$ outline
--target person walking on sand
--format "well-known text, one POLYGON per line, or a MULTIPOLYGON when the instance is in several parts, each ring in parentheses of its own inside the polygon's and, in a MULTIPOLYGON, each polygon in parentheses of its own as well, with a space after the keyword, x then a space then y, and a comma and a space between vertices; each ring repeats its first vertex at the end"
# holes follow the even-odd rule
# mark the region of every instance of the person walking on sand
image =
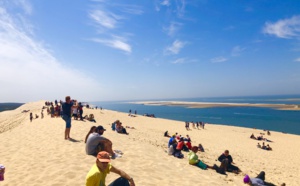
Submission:
POLYGON ((65 101, 62 105, 63 111, 63 115, 62 117, 65 122, 66 122, 65 137, 66 141, 68 139, 70 139, 71 122, 71 110, 73 105, 73 101, 72 103, 71 100, 70 96, 66 96, 65 101))
POLYGON ((30 112, 30 122, 32 122, 33 116, 32 112, 31 114, 30 112))
POLYGON ((135 186, 135 184, 133 178, 123 171, 111 165, 109 153, 105 151, 102 151, 97 154, 96 162, 92 167, 88 173, 86 177, 86 186, 105 186, 106 175, 112 172, 117 174, 121 176, 107 186, 135 186))

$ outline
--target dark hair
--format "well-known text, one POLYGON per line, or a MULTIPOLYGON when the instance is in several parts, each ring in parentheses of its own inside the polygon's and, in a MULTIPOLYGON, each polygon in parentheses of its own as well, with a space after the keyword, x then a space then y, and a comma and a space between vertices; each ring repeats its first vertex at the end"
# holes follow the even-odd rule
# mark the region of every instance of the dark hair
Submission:
POLYGON ((85 140, 85 144, 86 142, 88 137, 93 131, 94 130, 96 129, 96 126, 92 126, 90 129, 90 130, 86 136, 85 140))

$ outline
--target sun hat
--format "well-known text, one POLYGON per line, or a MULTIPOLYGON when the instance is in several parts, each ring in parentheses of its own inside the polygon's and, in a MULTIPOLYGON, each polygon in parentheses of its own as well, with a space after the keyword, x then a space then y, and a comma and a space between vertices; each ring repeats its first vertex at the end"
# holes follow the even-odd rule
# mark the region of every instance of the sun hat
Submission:
POLYGON ((110 158, 109 153, 105 151, 100 151, 97 155, 97 159, 101 162, 110 162, 111 161, 110 158))
POLYGON ((249 183, 250 181, 250 177, 247 175, 245 175, 244 180, 243 178, 244 183, 249 183))

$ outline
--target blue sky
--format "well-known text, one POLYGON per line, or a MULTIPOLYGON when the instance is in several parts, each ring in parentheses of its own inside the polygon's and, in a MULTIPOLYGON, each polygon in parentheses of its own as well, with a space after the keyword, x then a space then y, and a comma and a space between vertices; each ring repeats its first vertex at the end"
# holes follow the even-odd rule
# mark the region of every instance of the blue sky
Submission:
POLYGON ((90 101, 176 98, 261 95, 300 94, 300 1, 292 0, 280 1, 258 0, 254 1, 228 0, 143 0, 136 1, 122 0, 53 0, 49 1, 31 0, 0 0, 0 7, 0 102, 25 102, 43 99, 62 99, 67 95, 79 100, 90 101))

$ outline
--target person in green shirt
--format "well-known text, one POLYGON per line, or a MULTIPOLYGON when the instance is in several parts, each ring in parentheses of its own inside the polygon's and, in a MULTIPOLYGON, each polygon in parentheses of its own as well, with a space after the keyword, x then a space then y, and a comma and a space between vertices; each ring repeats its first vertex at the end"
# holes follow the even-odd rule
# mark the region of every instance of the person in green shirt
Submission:
POLYGON ((119 169, 118 169, 110 164, 110 158, 109 153, 105 151, 102 151, 97 154, 96 163, 92 167, 88 173, 86 177, 86 186, 106 186, 105 181, 107 175, 111 172, 115 173, 121 176, 110 184, 108 185, 111 186, 135 186, 135 184, 133 178, 123 171, 119 169))
POLYGON ((199 148, 197 146, 193 146, 191 150, 191 153, 190 151, 188 155, 189 163, 189 164, 194 165, 204 170, 206 170, 208 168, 214 169, 213 166, 210 166, 204 163, 200 160, 199 159, 196 153, 198 152, 199 148))

